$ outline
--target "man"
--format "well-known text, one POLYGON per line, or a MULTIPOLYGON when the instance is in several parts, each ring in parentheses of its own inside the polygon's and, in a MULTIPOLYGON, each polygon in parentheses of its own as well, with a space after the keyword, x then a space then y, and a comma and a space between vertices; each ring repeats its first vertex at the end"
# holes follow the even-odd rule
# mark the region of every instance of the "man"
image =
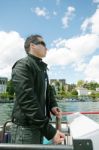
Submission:
POLYGON ((53 139, 53 143, 57 144, 62 142, 64 139, 64 134, 54 128, 49 122, 50 114, 50 110, 55 116, 59 117, 61 116, 61 112, 59 108, 58 109, 57 104, 54 98, 53 92, 51 87, 49 84, 47 73, 47 64, 45 64, 42 60, 42 58, 46 56, 47 48, 42 36, 38 35, 31 35, 26 39, 24 47, 27 54, 27 57, 21 59, 17 61, 14 65, 12 69, 12 80, 16 96, 16 98, 12 114, 12 123, 13 121, 12 130, 12 143, 23 144, 38 144, 42 143, 44 135, 48 140, 53 139))

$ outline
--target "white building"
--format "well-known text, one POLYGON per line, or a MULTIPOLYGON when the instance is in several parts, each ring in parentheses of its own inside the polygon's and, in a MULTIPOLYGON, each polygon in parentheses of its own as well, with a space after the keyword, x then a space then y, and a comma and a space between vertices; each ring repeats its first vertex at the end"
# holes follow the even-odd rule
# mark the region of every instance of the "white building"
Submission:
POLYGON ((0 77, 0 93, 5 93, 6 92, 7 84, 8 79, 5 77, 0 77))
POLYGON ((78 87, 80 88, 77 88, 78 96, 85 95, 85 96, 88 95, 88 89, 82 87, 78 87))
POLYGON ((96 88, 96 92, 99 92, 99 88, 96 88))

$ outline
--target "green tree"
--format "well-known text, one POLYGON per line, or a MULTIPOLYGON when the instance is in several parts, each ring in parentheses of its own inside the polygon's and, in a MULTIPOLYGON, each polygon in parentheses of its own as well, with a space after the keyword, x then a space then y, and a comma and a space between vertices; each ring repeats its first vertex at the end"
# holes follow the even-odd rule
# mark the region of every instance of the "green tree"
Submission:
POLYGON ((77 90, 73 89, 72 90, 70 93, 71 97, 69 98, 78 98, 78 94, 77 90))
POLYGON ((77 87, 83 87, 84 83, 85 83, 84 80, 78 80, 77 83, 77 87))
POLYGON ((89 90, 96 90, 97 87, 99 87, 99 84, 98 83, 94 81, 88 82, 86 81, 83 86, 83 87, 88 89, 89 90))
POLYGON ((0 98, 5 100, 6 99, 8 98, 8 93, 7 92, 5 93, 0 93, 0 98))
POLYGON ((97 87, 99 87, 99 84, 97 82, 91 81, 89 84, 89 89, 92 90, 96 90, 97 87))
POLYGON ((97 98, 96 97, 95 93, 92 92, 90 95, 92 98, 93 99, 97 98))
POLYGON ((68 91, 71 92, 74 88, 75 90, 76 85, 74 84, 68 84, 68 91))
POLYGON ((7 83, 7 90, 6 90, 8 94, 10 99, 13 99, 14 97, 14 89, 13 84, 11 80, 10 79, 7 83))
POLYGON ((72 95, 78 96, 78 94, 77 90, 73 89, 71 92, 72 95))
POLYGON ((96 98, 99 98, 99 93, 97 93, 95 94, 96 98))

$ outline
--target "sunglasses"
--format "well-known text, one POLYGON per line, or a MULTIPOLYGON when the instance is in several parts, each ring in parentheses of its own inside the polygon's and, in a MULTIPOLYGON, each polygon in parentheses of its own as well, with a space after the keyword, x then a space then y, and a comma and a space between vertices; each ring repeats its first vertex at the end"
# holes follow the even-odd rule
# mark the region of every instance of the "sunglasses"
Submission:
POLYGON ((39 45, 39 44, 45 47, 46 47, 46 45, 44 41, 35 41, 31 43, 34 43, 35 45, 39 45))

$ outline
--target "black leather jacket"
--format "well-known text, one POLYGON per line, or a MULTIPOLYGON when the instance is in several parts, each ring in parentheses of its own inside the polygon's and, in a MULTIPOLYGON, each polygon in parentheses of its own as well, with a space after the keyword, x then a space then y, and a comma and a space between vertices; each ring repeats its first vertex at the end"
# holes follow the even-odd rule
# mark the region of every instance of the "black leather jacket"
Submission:
POLYGON ((19 125, 28 126, 35 128, 38 128, 44 136, 48 139, 52 139, 56 132, 56 130, 49 122, 50 111, 52 107, 57 106, 57 104, 54 97, 52 89, 48 82, 48 79, 46 71, 47 67, 47 65, 40 59, 30 54, 28 56, 22 59, 21 59, 15 63, 12 69, 12 81, 13 83, 16 96, 16 98, 13 111, 12 114, 12 121, 19 125), (45 97, 45 77, 47 80, 47 85, 46 96, 46 100, 45 97), (45 109, 46 107, 46 111, 45 113, 45 109))

